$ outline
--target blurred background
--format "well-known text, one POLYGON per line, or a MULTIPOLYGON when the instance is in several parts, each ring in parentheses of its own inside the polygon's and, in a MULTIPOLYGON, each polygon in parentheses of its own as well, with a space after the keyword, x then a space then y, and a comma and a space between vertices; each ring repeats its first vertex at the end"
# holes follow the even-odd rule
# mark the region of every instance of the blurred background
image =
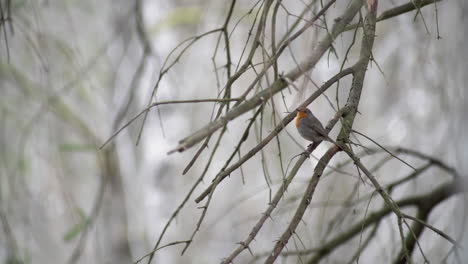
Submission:
MULTIPOLYGON (((204 35, 179 56, 187 42, 171 53, 182 41, 223 26, 231 5, 230 1, 107 1, 1 0, 0 52, 0 263, 133 263, 151 251, 165 226, 201 175, 205 176, 167 230, 159 246, 190 239, 203 210, 194 200, 211 182, 234 150, 255 110, 231 121, 214 157, 209 157, 216 146, 215 136, 187 174, 181 174, 201 144, 181 153, 167 154, 179 141, 207 124, 217 111, 218 103, 170 104, 150 109, 139 140, 143 117, 131 123, 103 148, 99 149, 115 132, 148 106, 148 102, 220 98, 226 81, 226 48, 220 32, 204 35), (150 98, 158 81, 157 93, 150 98)), ((387 146, 411 149, 432 157, 455 169, 460 177, 465 177, 468 170, 467 70, 468 52, 468 6, 465 0, 443 1, 378 23, 372 61, 368 68, 354 129, 387 146)), ((308 144, 291 123, 279 136, 222 183, 214 194, 205 218, 188 250, 181 256, 184 243, 157 250, 152 263, 218 263, 246 238, 295 160, 308 144)), ((376 195, 369 200, 374 188, 359 179, 359 173, 342 153, 329 164, 340 169, 328 168, 318 187, 309 210, 287 248, 293 251, 317 248, 382 206, 382 200, 376 195), (346 201, 365 201, 344 205, 346 201)), ((361 31, 348 30, 336 39, 333 52, 327 52, 314 69, 274 98, 275 105, 266 104, 235 160, 246 153, 271 131, 280 120, 339 70, 349 46, 355 40, 345 65, 352 65, 359 56, 361 31)), ((251 245, 252 254, 246 249, 235 263, 262 262, 288 224, 319 157, 330 147, 330 143, 322 143, 299 172, 278 208, 251 245)), ((244 46, 249 50, 262 2, 236 1, 229 27, 232 71, 245 60, 244 46)), ((285 74, 304 59, 349 3, 338 0, 320 21, 288 47, 278 61, 278 71, 285 74)), ((465 194, 457 194, 439 204, 428 217, 427 221, 467 246, 465 194)), ((360 256, 361 263, 391 263, 400 250, 397 218, 389 214, 381 222, 372 240, 360 256)), ((394 200, 428 193, 453 179, 453 175, 432 165, 419 176, 392 191, 394 200)), ((425 229, 420 238, 420 245, 430 263, 466 263, 467 252, 451 253, 452 245, 433 232, 425 229)), ((412 169, 382 152, 362 159, 383 185, 412 174, 412 169)), ((344 106, 349 90, 351 78, 345 78, 309 106, 324 124, 334 115, 336 99, 344 106)), ((320 8, 319 2, 281 1, 275 28, 279 39, 310 4, 304 18, 310 19, 320 8)), ((348 263, 361 242, 357 236, 322 259, 322 263, 348 263)), ((232 85, 232 98, 241 95, 255 78, 255 71, 251 69, 232 85)), ((408 1, 380 1, 377 13, 404 4, 408 1)), ((306 263, 310 255, 281 257, 280 263, 306 263)), ((417 168, 425 165, 427 160, 404 154, 403 159, 417 168)), ((377 148, 371 141, 357 135, 351 138, 370 148, 377 148)), ((423 263, 423 256, 415 249, 413 256, 415 263, 423 263)), ((262 63, 265 55, 258 50, 253 63, 262 63)), ((262 80, 256 91, 267 88, 269 80, 262 80)), ((405 212, 416 213, 410 206, 405 212)), ((330 133, 336 138, 338 128, 330 133)))

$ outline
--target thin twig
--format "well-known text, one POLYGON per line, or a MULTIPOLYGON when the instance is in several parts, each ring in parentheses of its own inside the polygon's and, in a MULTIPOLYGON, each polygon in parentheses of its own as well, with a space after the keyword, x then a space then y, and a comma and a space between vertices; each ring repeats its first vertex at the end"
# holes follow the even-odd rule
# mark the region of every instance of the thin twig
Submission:
POLYGON ((398 157, 387 149, 374 140, 368 136, 353 129, 352 132, 356 133, 364 137, 375 144, 376 145, 393 157, 400 161, 406 165, 411 168, 415 171, 417 169, 410 164, 402 159, 398 157))
MULTIPOLYGON (((442 0, 411 0, 411 1, 407 3, 387 10, 382 12, 377 19, 377 23, 378 22, 389 19, 402 14, 410 12, 417 9, 421 9, 423 7, 427 5, 434 4, 442 0)), ((351 30, 357 27, 361 24, 354 24, 349 26, 345 29, 346 31, 351 30)))
POLYGON ((403 213, 402 216, 405 218, 407 218, 417 222, 432 230, 433 231, 444 238, 455 246, 459 248, 459 249, 463 249, 463 247, 454 239, 444 232, 431 225, 420 219, 403 213))
POLYGON ((101 149, 107 145, 111 140, 117 136, 120 132, 131 124, 143 114, 149 112, 150 109, 154 107, 159 105, 172 104, 194 103, 216 102, 223 103, 224 103, 232 101, 237 101, 240 99, 231 99, 227 98, 229 99, 200 99, 184 100, 180 100, 164 101, 152 103, 151 105, 140 112, 132 118, 113 134, 98 148, 101 149))
POLYGON ((188 240, 184 240, 186 241, 175 241, 162 246, 155 249, 143 256, 139 259, 134 262, 134 264, 137 264, 147 257, 148 257, 152 254, 153 254, 161 249, 171 246, 181 244, 186 244, 191 242, 188 240))

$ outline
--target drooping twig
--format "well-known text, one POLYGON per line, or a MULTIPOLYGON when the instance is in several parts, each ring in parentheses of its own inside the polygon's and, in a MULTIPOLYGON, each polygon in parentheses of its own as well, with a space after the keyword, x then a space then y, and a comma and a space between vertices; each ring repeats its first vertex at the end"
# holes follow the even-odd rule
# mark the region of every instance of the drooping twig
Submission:
POLYGON ((224 103, 232 101, 237 101, 240 99, 193 99, 191 100, 180 100, 164 101, 152 103, 150 106, 141 111, 127 122, 106 140, 99 148, 101 149, 107 145, 111 140, 117 136, 120 132, 131 124, 143 114, 146 113, 152 108, 159 105, 172 104, 198 103, 213 102, 215 102, 224 103))
POLYGON ((176 245, 181 244, 186 244, 190 242, 191 241, 186 240, 184 241, 175 241, 162 246, 155 249, 143 256, 139 259, 134 262, 134 264, 138 264, 139 263, 144 259, 159 250, 167 247, 176 245))
POLYGON ((396 159, 400 161, 415 171, 417 169, 410 164, 402 159, 398 157, 389 150, 384 147, 380 144, 368 136, 364 134, 353 129, 352 132, 356 133, 364 137, 372 142, 380 148, 396 159))
MULTIPOLYGON (((435 4, 442 0, 413 0, 407 3, 387 10, 382 12, 377 19, 377 23, 378 22, 392 18, 408 12, 410 12, 417 9, 420 9, 426 5, 435 4)), ((351 30, 357 27, 359 27, 359 24, 354 24, 347 27, 346 30, 351 30)))

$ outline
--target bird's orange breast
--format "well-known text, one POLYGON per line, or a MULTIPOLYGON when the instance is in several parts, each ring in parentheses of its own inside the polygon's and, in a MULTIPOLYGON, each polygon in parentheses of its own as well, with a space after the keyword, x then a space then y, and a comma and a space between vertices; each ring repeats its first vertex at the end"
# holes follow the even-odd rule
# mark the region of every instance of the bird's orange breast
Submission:
POLYGON ((296 127, 299 127, 301 119, 307 116, 308 115, 304 112, 298 111, 297 114, 295 122, 296 127))

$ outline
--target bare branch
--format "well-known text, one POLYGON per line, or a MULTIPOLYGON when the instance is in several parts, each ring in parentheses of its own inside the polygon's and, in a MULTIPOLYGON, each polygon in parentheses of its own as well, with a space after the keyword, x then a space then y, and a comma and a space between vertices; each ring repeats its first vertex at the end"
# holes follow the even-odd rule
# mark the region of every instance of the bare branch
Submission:
POLYGON ((439 235, 444 238, 455 246, 461 249, 462 249, 461 245, 454 239, 444 232, 431 225, 420 219, 406 214, 402 214, 403 217, 406 218, 410 219, 419 223, 430 229, 439 235))
POLYGON ((131 124, 143 114, 149 112, 150 109, 154 107, 159 105, 172 104, 198 103, 212 102, 227 103, 225 102, 235 101, 239 101, 239 99, 232 99, 226 98, 228 99, 200 99, 184 100, 180 100, 164 101, 152 103, 151 105, 143 110, 132 118, 119 129, 104 142, 99 148, 100 150, 104 147, 123 130, 131 124))
MULTIPOLYGON (((442 0, 414 0, 407 3, 387 10, 381 13, 379 17, 377 18, 377 22, 383 21, 405 13, 410 12, 414 10, 419 9, 427 5, 434 4, 436 5, 436 3, 442 0)), ((359 24, 354 24, 347 27, 346 30, 351 30, 360 26, 359 24)))
POLYGON ((186 240, 184 241, 175 241, 162 246, 157 248, 153 250, 136 261, 135 260, 134 264, 138 264, 139 263, 144 259, 147 257, 148 257, 153 254, 157 251, 164 248, 175 245, 182 244, 187 244, 191 242, 190 240, 186 240))

